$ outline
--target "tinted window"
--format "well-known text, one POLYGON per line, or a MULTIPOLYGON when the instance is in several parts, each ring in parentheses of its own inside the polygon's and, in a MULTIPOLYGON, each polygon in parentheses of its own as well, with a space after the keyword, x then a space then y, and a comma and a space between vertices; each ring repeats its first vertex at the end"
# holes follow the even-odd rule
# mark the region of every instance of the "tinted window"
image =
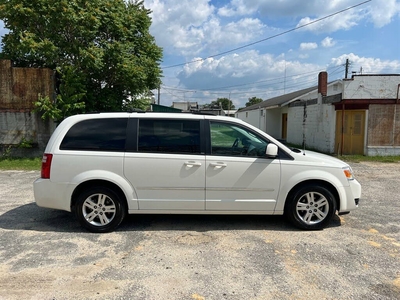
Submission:
POLYGON ((96 119, 86 120, 73 125, 64 138, 60 146, 60 150, 80 150, 103 151, 124 151, 125 147, 126 132, 127 122, 127 118, 116 118, 112 119, 96 119))
POLYGON ((164 120, 142 119, 138 121, 139 123, 138 151, 141 152, 169 153, 186 154, 200 154, 200 122, 191 120, 164 120))
POLYGON ((211 155, 232 156, 264 157, 268 142, 261 137, 245 128, 233 124, 217 122, 210 122, 211 134, 211 155))

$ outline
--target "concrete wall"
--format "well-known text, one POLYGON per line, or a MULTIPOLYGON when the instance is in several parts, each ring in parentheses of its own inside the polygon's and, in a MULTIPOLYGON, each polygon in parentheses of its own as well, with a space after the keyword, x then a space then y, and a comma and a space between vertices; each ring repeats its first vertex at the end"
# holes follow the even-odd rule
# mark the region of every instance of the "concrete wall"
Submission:
POLYGON ((8 112, 0 111, 0 152, 3 153, 10 151, 10 156, 19 157, 34 157, 41 156, 53 131, 55 130, 56 124, 52 121, 43 121, 38 114, 31 112, 8 112))
POLYGON ((267 109, 266 112, 266 128, 265 130, 268 134, 277 139, 281 139, 282 137, 282 114, 286 112, 287 112, 287 108, 274 108, 272 109, 267 109))
POLYGON ((335 128, 336 116, 334 106, 329 101, 322 101, 322 99, 314 99, 307 101, 294 103, 290 105, 288 112, 288 125, 287 142, 293 144, 305 146, 326 153, 334 153, 335 135, 335 128))
POLYGON ((256 109, 254 110, 242 112, 237 112, 236 114, 237 118, 238 118, 260 129, 265 131, 265 126, 261 126, 264 125, 265 125, 265 114, 262 115, 264 116, 261 116, 260 109, 256 109))
POLYGON ((400 82, 400 75, 355 75, 352 79, 343 81, 344 86, 343 95, 343 99, 395 99, 397 95, 397 89, 400 82))
POLYGON ((275 138, 280 139, 282 138, 282 113, 287 113, 287 107, 270 108, 272 109, 262 108, 254 110, 236 113, 236 117, 262 130, 270 135, 275 138))
MULTIPOLYGON (((298 120, 291 120, 292 116, 296 117, 299 114, 289 113, 288 105, 283 106, 279 105, 272 108, 267 107, 261 109, 265 110, 265 114, 260 113, 260 108, 249 111, 241 112, 240 111, 236 113, 236 117, 249 123, 266 132, 275 138, 280 139, 282 138, 282 113, 288 113, 288 136, 287 141, 291 143, 289 139, 302 141, 302 133, 300 136, 295 132, 302 131, 303 123, 301 118, 300 124, 298 120), (293 125, 289 128, 289 124, 293 125)), ((341 81, 336 81, 327 85, 327 95, 330 97, 341 93, 343 87, 341 81)), ((315 99, 318 97, 317 87, 315 90, 300 97, 292 100, 291 101, 304 103, 304 101, 315 99)), ((324 123, 322 131, 327 132, 326 125, 324 123)), ((316 129, 311 128, 306 130, 313 133, 316 129)), ((331 144, 334 145, 334 138, 331 144)), ((334 133, 334 128, 331 129, 334 133)), ((321 148, 326 149, 326 146, 321 148)), ((302 142, 296 144, 302 144, 302 142)), ((330 149, 333 146, 329 146, 330 149)), ((333 123, 335 123, 334 119, 333 123)))

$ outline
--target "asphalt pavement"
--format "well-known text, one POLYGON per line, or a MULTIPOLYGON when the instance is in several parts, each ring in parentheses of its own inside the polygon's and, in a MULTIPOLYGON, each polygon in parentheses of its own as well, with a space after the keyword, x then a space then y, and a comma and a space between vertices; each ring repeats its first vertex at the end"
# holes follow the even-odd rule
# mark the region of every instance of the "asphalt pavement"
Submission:
POLYGON ((400 299, 400 163, 352 163, 356 177, 362 185, 363 193, 359 209, 341 217, 336 216, 328 228, 321 231, 302 231, 292 227, 282 216, 194 216, 172 215, 130 215, 115 232, 104 234, 89 233, 79 225, 74 216, 67 212, 41 208, 34 203, 32 184, 35 179, 40 176, 39 172, 0 171, 0 299, 230 299, 364 299, 400 299))

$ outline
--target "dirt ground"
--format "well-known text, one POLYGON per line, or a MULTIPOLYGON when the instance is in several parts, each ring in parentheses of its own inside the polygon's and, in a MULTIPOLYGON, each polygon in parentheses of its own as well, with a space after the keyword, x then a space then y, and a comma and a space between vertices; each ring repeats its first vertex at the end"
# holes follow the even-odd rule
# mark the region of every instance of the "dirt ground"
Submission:
POLYGON ((33 200, 32 182, 39 176, 39 172, 0 171, 0 299, 231 299, 400 299, 400 163, 352 163, 355 174, 364 189, 359 209, 347 215, 335 218, 327 229, 311 232, 296 230, 280 216, 199 216, 153 215, 129 216, 117 231, 109 234, 93 234, 84 230, 70 213, 37 207, 33 200))

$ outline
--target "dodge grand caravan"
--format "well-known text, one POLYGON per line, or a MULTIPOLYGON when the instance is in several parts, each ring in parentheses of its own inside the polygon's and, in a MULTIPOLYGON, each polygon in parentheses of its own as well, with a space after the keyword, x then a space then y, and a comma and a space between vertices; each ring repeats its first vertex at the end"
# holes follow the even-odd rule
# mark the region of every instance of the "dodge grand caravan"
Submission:
POLYGON ((101 113, 72 116, 66 119, 58 126, 49 141, 43 156, 41 177, 34 182, 35 200, 38 206, 73 212, 84 227, 93 232, 107 232, 116 229, 127 214, 237 214, 286 215, 289 221, 301 229, 315 230, 324 228, 336 213, 346 213, 357 208, 361 192, 361 186, 353 176, 350 166, 332 157, 308 151, 292 150, 262 131, 237 118, 194 114, 148 113, 101 113))

